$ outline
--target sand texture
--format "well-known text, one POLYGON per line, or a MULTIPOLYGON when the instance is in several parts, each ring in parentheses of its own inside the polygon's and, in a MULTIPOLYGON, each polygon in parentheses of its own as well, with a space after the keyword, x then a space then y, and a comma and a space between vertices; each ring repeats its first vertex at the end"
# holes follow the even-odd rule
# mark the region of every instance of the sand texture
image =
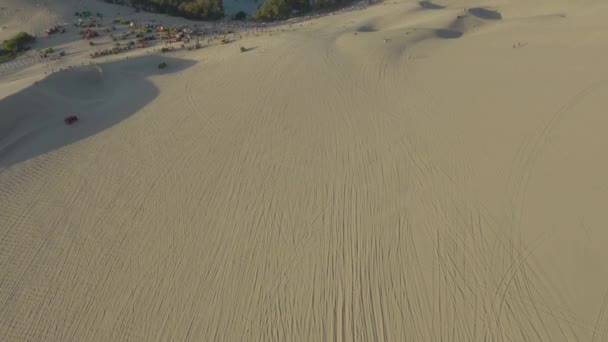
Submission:
MULTIPOLYGON (((397 0, 298 23, 288 23, 225 45, 210 44, 199 50, 161 54, 149 51, 89 62, 86 43, 71 35, 41 40, 35 48, 54 45, 73 53, 55 64, 38 61, 29 53, 0 66, 0 341, 608 341, 608 134, 608 2, 599 0, 446 0, 420 1, 397 0), (80 120, 70 127, 62 122, 66 115, 78 115, 80 120)), ((94 1, 5 1, 2 12, 18 11, 22 17, 0 16, 0 40, 21 29, 38 30, 35 23, 65 20, 79 6, 107 11, 121 8, 94 1)))

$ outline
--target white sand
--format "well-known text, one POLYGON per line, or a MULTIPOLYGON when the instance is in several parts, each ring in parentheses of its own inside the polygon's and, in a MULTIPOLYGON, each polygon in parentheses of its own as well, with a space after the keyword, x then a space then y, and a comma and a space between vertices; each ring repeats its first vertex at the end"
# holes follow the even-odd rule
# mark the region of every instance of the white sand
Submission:
MULTIPOLYGON (((603 341, 607 336, 608 234, 606 230, 608 119, 608 2, 597 0, 538 0, 532 1, 436 0, 444 9, 422 9, 416 1, 400 0, 282 28, 237 42, 159 56, 129 57, 55 74, 32 86, 50 67, 37 62, 11 65, 0 77, 0 335, 3 341, 603 341), (463 10, 481 5, 502 12, 502 20, 479 19, 463 10), (439 28, 463 33, 459 39, 437 38, 439 28), (77 114, 81 120, 71 127, 63 124, 64 115, 77 114), (170 66, 161 73, 155 66, 163 60, 170 66), (239 45, 254 49, 240 54, 239 45)), ((58 66, 88 64, 86 43, 59 37, 68 51, 77 51, 58 66)), ((62 16, 49 8, 38 10, 25 5, 32 15, 62 16)), ((24 3, 9 0, 6 8, 24 3)))

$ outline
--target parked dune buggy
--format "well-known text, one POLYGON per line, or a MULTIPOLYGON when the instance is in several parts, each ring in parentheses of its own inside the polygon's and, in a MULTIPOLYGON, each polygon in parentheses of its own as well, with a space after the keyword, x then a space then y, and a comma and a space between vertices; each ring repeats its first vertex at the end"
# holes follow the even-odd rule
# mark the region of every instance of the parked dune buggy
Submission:
POLYGON ((78 121, 79 120, 77 116, 76 115, 72 115, 65 118, 64 121, 66 125, 71 125, 78 121))

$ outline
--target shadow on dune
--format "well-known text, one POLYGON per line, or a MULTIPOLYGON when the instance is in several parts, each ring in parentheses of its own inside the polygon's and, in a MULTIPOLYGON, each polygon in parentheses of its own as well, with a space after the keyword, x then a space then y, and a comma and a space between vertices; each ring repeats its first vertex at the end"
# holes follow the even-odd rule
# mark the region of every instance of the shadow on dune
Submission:
POLYGON ((56 73, 33 85, 17 93, 0 100, 0 171, 15 164, 52 151, 94 135, 119 123, 138 111, 159 95, 159 89, 147 78, 150 76, 173 73, 186 69, 196 63, 192 61, 158 56, 147 56, 138 58, 76 68, 56 73), (64 122, 64 117, 76 114, 79 119, 75 124, 67 126, 64 122), (157 66, 164 61, 168 66, 162 70, 157 66))
POLYGON ((468 14, 458 16, 448 27, 435 30, 435 36, 442 39, 457 39, 462 37, 466 34, 481 27, 485 25, 485 22, 476 16, 468 14))
POLYGON ((436 36, 443 39, 455 39, 459 38, 463 36, 463 32, 457 30, 449 29, 439 29, 435 31, 436 36))
POLYGON ((441 9, 445 9, 445 6, 438 5, 431 2, 432 1, 425 0, 427 1, 420 1, 419 4, 422 8, 427 9, 431 9, 436 10, 441 9))
POLYGON ((377 30, 374 26, 370 25, 362 25, 364 26, 360 26, 357 30, 357 32, 365 33, 372 32, 376 32, 377 30))
POLYGON ((477 17, 482 19, 491 20, 501 20, 502 16, 500 12, 478 7, 479 8, 472 8, 468 10, 468 12, 477 17))

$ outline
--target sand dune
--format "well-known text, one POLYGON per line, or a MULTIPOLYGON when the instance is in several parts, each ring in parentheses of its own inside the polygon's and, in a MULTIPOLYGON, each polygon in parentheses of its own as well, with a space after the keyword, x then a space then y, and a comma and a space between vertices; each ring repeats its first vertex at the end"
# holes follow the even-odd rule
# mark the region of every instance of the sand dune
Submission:
POLYGON ((3 114, 0 118, 0 134, 3 138, 1 148, 3 156, 0 167, 6 167, 18 162, 40 155, 93 135, 114 125, 140 110, 159 95, 158 88, 146 78, 159 72, 157 66, 161 61, 168 62, 172 66, 161 73, 177 72, 195 62, 155 56, 146 56, 128 62, 110 63, 75 68, 52 74, 43 80, 0 101, 0 110, 3 114), (63 118, 69 115, 77 115, 80 120, 78 128, 64 126, 63 118))
MULTIPOLYGON (((606 215, 608 162, 602 158, 606 143, 608 7, 603 1, 493 1, 471 0, 426 2, 401 0, 283 27, 233 43, 158 56, 150 54, 74 68, 44 77, 42 68, 24 65, 0 80, 0 313, 0 337, 12 341, 600 341, 607 335, 606 296, 608 285, 606 215), (63 116, 75 113, 82 119, 73 126, 63 125, 63 116), (162 60, 170 66, 161 72, 156 66, 162 60), (461 34, 442 38, 441 30, 461 34), (42 79, 36 84, 22 85, 35 77, 42 79)), ((77 54, 63 63, 83 64, 77 54)), ((82 42, 67 43, 66 48, 77 49, 82 42)))

